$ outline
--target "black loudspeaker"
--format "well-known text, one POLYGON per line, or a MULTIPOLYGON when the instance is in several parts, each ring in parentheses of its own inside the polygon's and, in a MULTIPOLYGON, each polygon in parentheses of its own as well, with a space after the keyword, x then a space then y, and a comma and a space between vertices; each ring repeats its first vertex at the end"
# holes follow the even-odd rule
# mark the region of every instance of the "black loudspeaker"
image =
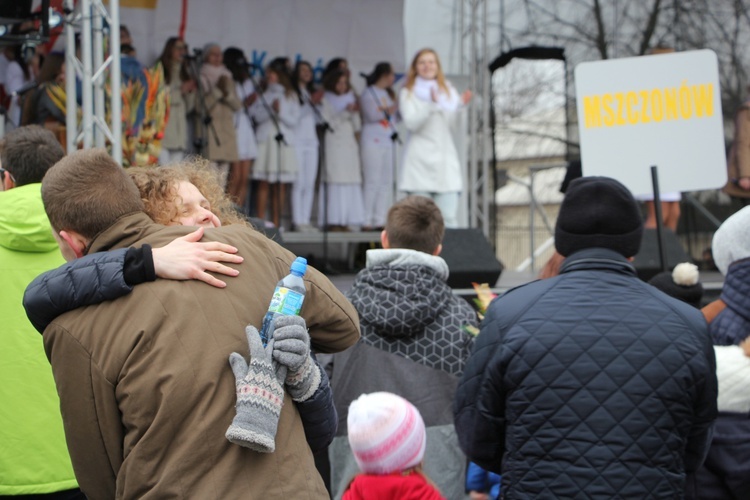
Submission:
MULTIPOLYGON (((656 229, 645 229, 643 235, 641 247, 639 252, 635 257, 633 264, 639 276, 642 280, 647 281, 657 274, 662 271, 661 266, 656 229)), ((674 232, 666 228, 663 230, 664 248, 669 271, 674 268, 679 263, 691 261, 674 232)))
POLYGON ((440 256, 447 262, 450 272, 447 284, 453 288, 471 288, 473 283, 488 283, 491 288, 495 286, 503 270, 503 266, 498 260, 490 243, 479 229, 446 229, 443 241, 442 251, 440 256))

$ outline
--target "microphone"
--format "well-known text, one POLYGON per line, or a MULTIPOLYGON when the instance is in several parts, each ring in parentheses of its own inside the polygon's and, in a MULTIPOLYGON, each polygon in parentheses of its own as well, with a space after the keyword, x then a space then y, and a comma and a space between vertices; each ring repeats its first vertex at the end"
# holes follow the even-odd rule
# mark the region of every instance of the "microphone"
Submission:
POLYGON ((11 97, 21 96, 26 93, 30 91, 39 87, 39 83, 35 82, 36 81, 32 81, 25 84, 15 91, 11 93, 11 97))
POLYGON ((363 72, 359 72, 359 76, 367 80, 369 79, 369 75, 363 72))

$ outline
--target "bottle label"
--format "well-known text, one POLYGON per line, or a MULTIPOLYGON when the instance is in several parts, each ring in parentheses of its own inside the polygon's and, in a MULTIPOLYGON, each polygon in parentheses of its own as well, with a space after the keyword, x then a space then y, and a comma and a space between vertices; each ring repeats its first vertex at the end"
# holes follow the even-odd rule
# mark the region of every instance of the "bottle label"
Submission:
POLYGON ((284 287, 277 287, 272 298, 268 311, 288 315, 299 315, 304 299, 304 295, 291 289, 284 287))

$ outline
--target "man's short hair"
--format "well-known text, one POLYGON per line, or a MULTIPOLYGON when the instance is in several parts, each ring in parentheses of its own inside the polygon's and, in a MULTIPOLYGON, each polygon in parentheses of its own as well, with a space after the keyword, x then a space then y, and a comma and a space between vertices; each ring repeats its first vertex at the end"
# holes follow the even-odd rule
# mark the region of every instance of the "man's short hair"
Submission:
POLYGON ((47 172, 54 164, 64 157, 65 153, 61 145, 57 140, 52 132, 37 125, 30 125, 15 129, 7 133, 0 142, 0 159, 3 168, 9 171, 12 176, 17 187, 34 183, 40 183, 47 172))
POLYGON ((385 228, 390 246, 394 248, 406 248, 432 254, 442 242, 444 234, 444 220, 439 208, 432 199, 421 196, 409 196, 394 204, 389 210, 385 228))
POLYGON ((49 170, 42 183, 42 197, 46 211, 52 226, 56 231, 71 230, 90 240, 109 227, 120 217, 143 210, 143 204, 137 188, 120 165, 114 161, 104 149, 92 149, 73 152, 65 157, 49 170))

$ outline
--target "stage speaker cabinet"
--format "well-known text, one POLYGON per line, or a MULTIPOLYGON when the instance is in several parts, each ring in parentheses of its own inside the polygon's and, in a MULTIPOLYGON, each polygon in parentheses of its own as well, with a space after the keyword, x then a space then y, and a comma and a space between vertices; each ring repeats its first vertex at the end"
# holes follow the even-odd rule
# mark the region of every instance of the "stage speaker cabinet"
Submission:
POLYGON ((480 229, 446 229, 443 241, 443 247, 440 256, 447 262, 450 272, 447 284, 453 288, 471 288, 473 283, 488 283, 491 288, 495 286, 503 270, 503 266, 498 260, 491 245, 480 229))
MULTIPOLYGON (((656 229, 645 229, 643 235, 641 247, 633 262, 635 268, 639 277, 643 280, 648 281, 662 270, 659 254, 657 234, 656 229)), ((674 232, 665 228, 663 231, 664 247, 668 268, 670 271, 679 263, 691 261, 674 232)))

